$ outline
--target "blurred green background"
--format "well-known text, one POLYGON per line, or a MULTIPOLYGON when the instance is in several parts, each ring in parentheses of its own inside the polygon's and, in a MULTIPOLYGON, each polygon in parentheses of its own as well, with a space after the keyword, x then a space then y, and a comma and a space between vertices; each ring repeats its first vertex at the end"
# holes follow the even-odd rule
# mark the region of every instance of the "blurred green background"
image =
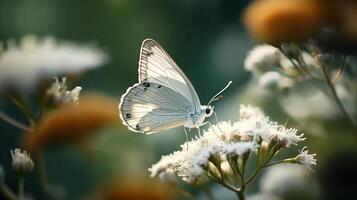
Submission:
MULTIPOLYGON (((140 46, 143 39, 152 37, 165 48, 190 79, 198 93, 203 104, 205 103, 230 80, 234 82, 225 94, 225 99, 215 104, 219 120, 235 120, 240 103, 262 104, 265 99, 236 98, 241 96, 251 74, 244 70, 243 63, 247 52, 254 44, 248 36, 241 22, 241 14, 250 1, 246 0, 92 0, 0 0, 0 40, 5 41, 11 38, 18 39, 27 34, 34 34, 38 36, 53 36, 59 39, 82 43, 94 43, 105 50, 110 57, 110 62, 104 66, 88 72, 75 84, 83 87, 83 91, 98 91, 119 99, 126 89, 137 81, 137 71, 140 46)), ((77 199, 91 194, 97 185, 104 182, 107 178, 131 174, 141 174, 149 176, 147 169, 162 156, 177 149, 186 140, 181 127, 179 128, 148 136, 132 133, 123 128, 109 128, 102 131, 94 141, 94 159, 88 159, 75 147, 67 146, 51 148, 45 153, 50 182, 58 186, 57 192, 67 194, 68 199, 77 199)), ((11 159, 9 150, 18 146, 21 132, 1 121, 0 126, 0 163, 5 167, 7 182, 11 188, 16 188, 17 182, 16 177, 11 171, 11 159)), ((270 98, 264 109, 271 118, 283 124, 289 118, 277 104, 278 95, 270 98)), ((37 171, 26 180, 26 191, 31 192, 35 199, 42 199, 43 195, 37 181, 37 171)), ((311 136, 312 150, 324 156, 324 150, 330 143, 318 136, 311 136)), ((20 112, 7 101, 2 98, 0 104, 2 110, 24 121, 20 112)), ((341 146, 354 146, 355 138, 341 146)), ((331 130, 338 126, 338 122, 326 129, 331 130)), ((337 139, 335 145, 345 142, 337 139)), ((253 85, 250 90, 257 90, 253 85)), ((118 124, 121 123, 118 116, 118 124)), ((293 121, 288 125, 294 125, 293 121)))

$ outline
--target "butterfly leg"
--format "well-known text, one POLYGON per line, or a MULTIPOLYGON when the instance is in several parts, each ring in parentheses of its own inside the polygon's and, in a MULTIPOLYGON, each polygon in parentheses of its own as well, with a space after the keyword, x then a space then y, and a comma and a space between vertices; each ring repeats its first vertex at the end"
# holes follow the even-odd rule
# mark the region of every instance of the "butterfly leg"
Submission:
POLYGON ((202 137, 200 129, 200 127, 197 127, 199 136, 202 137))
POLYGON ((186 148, 188 151, 188 135, 185 127, 183 127, 184 129, 186 140, 186 148))

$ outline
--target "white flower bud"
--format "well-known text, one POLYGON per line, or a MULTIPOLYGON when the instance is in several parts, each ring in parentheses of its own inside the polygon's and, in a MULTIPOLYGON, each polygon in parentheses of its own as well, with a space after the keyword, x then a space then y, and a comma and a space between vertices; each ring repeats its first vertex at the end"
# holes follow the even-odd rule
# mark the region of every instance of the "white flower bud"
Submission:
POLYGON ((55 81, 47 91, 47 95, 53 98, 55 102, 60 103, 71 103, 78 104, 79 97, 80 91, 83 89, 79 86, 76 87, 72 90, 67 91, 66 80, 66 79, 64 76, 61 81, 56 77, 55 76, 55 81))
POLYGON ((283 76, 279 73, 274 71, 270 71, 263 74, 259 79, 259 85, 267 89, 274 90, 278 89, 283 90, 291 88, 294 84, 294 81, 290 78, 283 76))
POLYGON ((278 66, 279 66, 279 60, 282 55, 282 54, 279 49, 270 45, 261 45, 253 48, 249 53, 244 62, 245 68, 246 70, 259 73, 263 73, 269 71, 278 66))
POLYGON ((30 172, 34 169, 34 164, 32 160, 25 150, 22 151, 21 149, 15 149, 10 151, 12 159, 12 168, 17 175, 19 176, 23 176, 30 172))
POLYGON ((259 79, 259 85, 260 85, 265 88, 274 90, 278 88, 279 84, 279 83, 282 79, 283 78, 281 74, 277 72, 273 71, 271 71, 263 74, 259 79))
POLYGON ((316 165, 317 159, 314 157, 316 157, 316 153, 314 154, 308 154, 308 151, 306 146, 302 149, 300 150, 300 154, 297 156, 295 158, 298 163, 303 165, 309 169, 310 170, 312 170, 312 165, 316 165))

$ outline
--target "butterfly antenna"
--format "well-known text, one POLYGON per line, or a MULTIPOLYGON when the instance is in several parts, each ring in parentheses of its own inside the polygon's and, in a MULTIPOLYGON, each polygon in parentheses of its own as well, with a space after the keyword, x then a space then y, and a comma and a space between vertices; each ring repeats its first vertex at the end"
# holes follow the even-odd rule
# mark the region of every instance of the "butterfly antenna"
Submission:
POLYGON ((219 95, 226 90, 232 83, 232 81, 229 81, 227 85, 220 91, 215 95, 213 96, 207 105, 209 105, 213 102, 221 99, 222 98, 224 97, 219 95))

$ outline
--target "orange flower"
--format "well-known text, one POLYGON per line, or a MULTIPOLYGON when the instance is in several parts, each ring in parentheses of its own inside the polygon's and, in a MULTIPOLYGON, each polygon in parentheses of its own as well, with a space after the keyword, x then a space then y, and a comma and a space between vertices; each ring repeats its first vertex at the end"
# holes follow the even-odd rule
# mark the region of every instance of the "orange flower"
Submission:
POLYGON ((172 191, 169 186, 163 183, 156 181, 152 179, 151 180, 140 178, 129 178, 132 180, 123 180, 106 185, 105 189, 100 192, 99 197, 93 199, 108 200, 162 200, 166 200, 173 199, 172 195, 172 191))
POLYGON ((46 114, 41 121, 34 132, 24 134, 24 143, 26 148, 30 150, 37 150, 53 144, 75 142, 81 139, 88 137, 98 129, 108 125, 119 123, 118 114, 117 103, 110 98, 98 95, 81 96, 78 106, 74 104, 66 104, 57 109, 46 114))
POLYGON ((326 4, 321 2, 318 0, 259 0, 251 4, 246 10, 244 14, 244 22, 251 36, 260 42, 264 42, 272 44, 278 44, 281 42, 294 42, 307 39, 315 35, 330 19, 330 10, 325 6, 326 4))

